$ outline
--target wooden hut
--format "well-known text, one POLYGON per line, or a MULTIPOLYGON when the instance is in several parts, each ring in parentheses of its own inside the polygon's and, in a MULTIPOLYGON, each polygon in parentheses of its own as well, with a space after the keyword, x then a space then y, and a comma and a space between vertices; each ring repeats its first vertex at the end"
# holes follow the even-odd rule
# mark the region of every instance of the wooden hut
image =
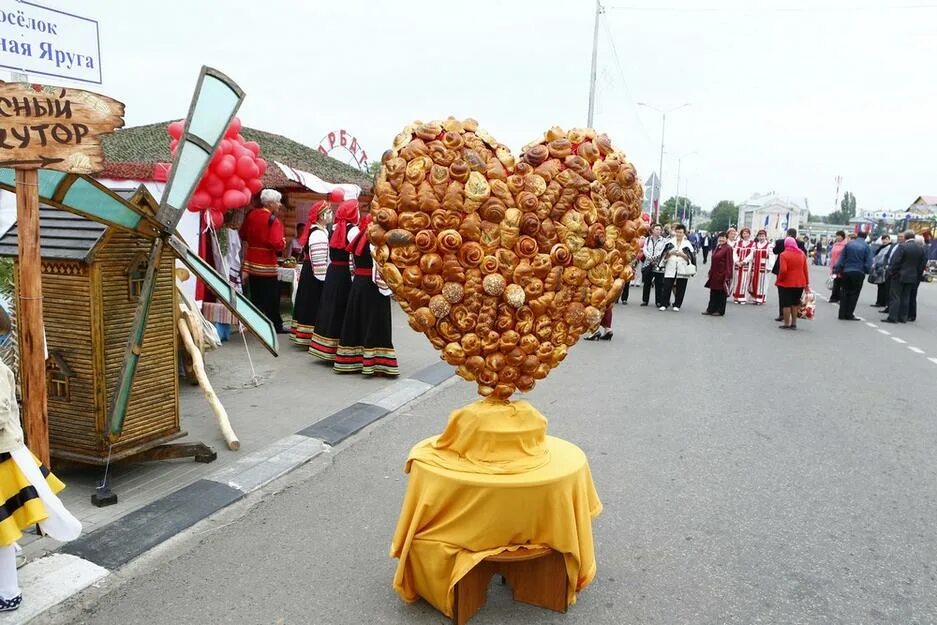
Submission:
MULTIPOLYGON (((122 369, 124 353, 146 270, 150 241, 48 206, 40 206, 43 306, 47 346, 48 404, 51 454, 54 458, 102 465, 108 456, 107 419, 110 401, 122 369)), ((111 460, 127 459, 186 434, 180 430, 176 320, 178 307, 173 275, 174 257, 165 253, 152 302, 141 355, 123 433, 113 447, 111 460)), ((115 192, 143 211, 154 215, 159 205, 142 186, 137 190, 115 192)), ((17 257, 17 230, 15 226, 0 240, 0 256, 17 257)))

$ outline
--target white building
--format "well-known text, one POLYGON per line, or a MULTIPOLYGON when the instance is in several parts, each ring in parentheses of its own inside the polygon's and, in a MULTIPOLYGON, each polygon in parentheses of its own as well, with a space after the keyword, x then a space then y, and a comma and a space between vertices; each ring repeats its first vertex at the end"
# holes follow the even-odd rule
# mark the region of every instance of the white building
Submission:
POLYGON ((807 212, 803 206, 788 196, 783 196, 772 192, 764 194, 755 194, 739 205, 738 228, 747 227, 751 229, 753 236, 760 229, 766 230, 769 239, 781 238, 788 228, 800 228, 801 218, 806 220, 807 212))

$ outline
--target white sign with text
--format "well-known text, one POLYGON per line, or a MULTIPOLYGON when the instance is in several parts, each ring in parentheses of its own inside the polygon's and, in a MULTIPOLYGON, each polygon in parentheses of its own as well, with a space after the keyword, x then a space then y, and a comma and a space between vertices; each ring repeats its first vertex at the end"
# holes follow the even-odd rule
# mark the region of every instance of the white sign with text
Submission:
POLYGON ((0 0, 0 67, 30 75, 53 76, 87 83, 102 84, 101 68, 99 28, 97 21, 23 0, 0 0))

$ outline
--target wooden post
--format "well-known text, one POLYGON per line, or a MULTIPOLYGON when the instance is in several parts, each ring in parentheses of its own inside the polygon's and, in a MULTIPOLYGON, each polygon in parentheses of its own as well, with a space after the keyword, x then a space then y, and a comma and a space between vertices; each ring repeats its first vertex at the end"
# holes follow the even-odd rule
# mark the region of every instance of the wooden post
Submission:
POLYGON ((19 303, 19 314, 17 318, 20 352, 20 379, 23 403, 23 418, 26 440, 30 449, 47 467, 50 463, 49 450, 45 342, 43 319, 39 219, 38 169, 16 169, 16 189, 19 271, 18 287, 19 303))

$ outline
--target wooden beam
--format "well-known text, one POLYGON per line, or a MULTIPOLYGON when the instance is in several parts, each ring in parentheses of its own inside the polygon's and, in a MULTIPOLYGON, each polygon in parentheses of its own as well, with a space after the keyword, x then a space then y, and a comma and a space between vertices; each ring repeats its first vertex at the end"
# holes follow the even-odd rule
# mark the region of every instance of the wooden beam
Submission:
POLYGON ((38 175, 37 169, 16 169, 16 187, 19 271, 18 289, 21 314, 17 321, 20 347, 20 378, 23 402, 23 418, 26 440, 31 451, 48 467, 50 462, 49 451, 47 395, 45 363, 45 340, 43 319, 39 219, 38 175))

